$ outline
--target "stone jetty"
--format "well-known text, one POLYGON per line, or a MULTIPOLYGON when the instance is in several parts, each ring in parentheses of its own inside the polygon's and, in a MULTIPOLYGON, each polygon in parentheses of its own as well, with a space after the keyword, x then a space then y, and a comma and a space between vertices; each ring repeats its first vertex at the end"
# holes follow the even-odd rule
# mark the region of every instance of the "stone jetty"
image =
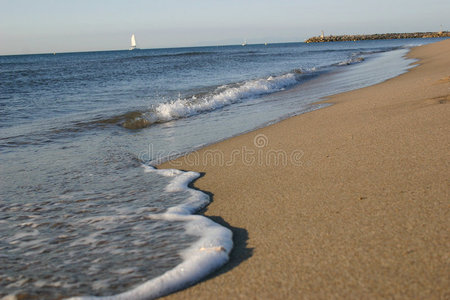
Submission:
POLYGON ((326 42, 349 41, 370 40, 387 39, 396 39, 419 38, 427 38, 446 37, 450 37, 450 31, 442 31, 440 32, 427 32, 405 33, 389 33, 381 34, 359 35, 335 35, 337 36, 332 35, 326 36, 322 33, 323 35, 309 38, 304 42, 308 43, 326 42))

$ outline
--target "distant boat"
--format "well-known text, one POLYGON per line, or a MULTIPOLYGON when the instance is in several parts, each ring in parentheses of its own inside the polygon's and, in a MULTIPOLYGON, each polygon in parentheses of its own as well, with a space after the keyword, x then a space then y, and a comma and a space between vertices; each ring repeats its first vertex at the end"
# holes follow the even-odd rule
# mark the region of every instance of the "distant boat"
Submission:
POLYGON ((139 48, 137 48, 135 36, 136 35, 132 34, 131 39, 131 45, 129 49, 130 50, 139 50, 139 48))
POLYGON ((240 45, 245 46, 247 45, 247 40, 246 40, 240 45))

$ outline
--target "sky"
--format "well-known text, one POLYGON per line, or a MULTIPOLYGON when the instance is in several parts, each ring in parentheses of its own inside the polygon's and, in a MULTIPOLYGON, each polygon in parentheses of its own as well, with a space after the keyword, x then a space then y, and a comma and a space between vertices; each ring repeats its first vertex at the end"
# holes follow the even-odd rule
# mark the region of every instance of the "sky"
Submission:
POLYGON ((185 47, 195 46, 241 44, 245 39, 249 43, 301 42, 312 36, 320 35, 321 29, 327 34, 362 34, 396 32, 439 31, 442 26, 445 31, 449 29, 450 0, 362 0, 358 1, 342 0, 155 0, 0 0, 0 55, 19 54, 111 50, 128 49, 132 32, 136 35, 138 47, 143 48, 185 47))

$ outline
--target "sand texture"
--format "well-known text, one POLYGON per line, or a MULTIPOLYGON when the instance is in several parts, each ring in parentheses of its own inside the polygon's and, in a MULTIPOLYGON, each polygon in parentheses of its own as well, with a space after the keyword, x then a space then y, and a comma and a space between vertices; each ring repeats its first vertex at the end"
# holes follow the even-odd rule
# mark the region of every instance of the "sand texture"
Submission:
POLYGON ((171 299, 434 299, 450 299, 450 166, 450 39, 412 49, 408 56, 420 59, 419 66, 400 76, 377 85, 337 95, 325 100, 335 105, 285 120, 276 124, 214 144, 174 161, 163 164, 160 168, 177 168, 205 173, 193 186, 212 194, 213 201, 203 214, 233 230, 235 246, 229 264, 200 283, 167 297, 171 299))

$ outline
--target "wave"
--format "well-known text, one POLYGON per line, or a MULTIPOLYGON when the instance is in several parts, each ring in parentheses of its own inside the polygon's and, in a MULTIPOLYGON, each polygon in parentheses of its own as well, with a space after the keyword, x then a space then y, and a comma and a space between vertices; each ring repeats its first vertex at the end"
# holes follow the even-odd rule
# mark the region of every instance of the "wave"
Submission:
POLYGON ((335 65, 339 66, 342 66, 349 65, 361 62, 365 60, 365 58, 361 56, 356 56, 358 57, 353 57, 347 60, 340 62, 335 65))
POLYGON ((184 52, 171 54, 157 55, 160 57, 180 56, 194 56, 205 55, 209 55, 216 54, 216 52, 207 51, 201 52, 203 51, 194 51, 190 52, 184 52))
MULTIPOLYGON (((154 124, 167 122, 178 119, 190 117, 199 114, 219 109, 240 102, 280 91, 294 86, 312 77, 320 75, 320 73, 330 67, 342 66, 357 63, 364 61, 364 57, 359 55, 367 53, 356 52, 347 60, 327 66, 315 67, 307 70, 295 69, 287 73, 281 75, 249 80, 241 82, 228 84, 216 87, 207 92, 157 104, 148 110, 136 110, 107 117, 98 115, 89 120, 81 120, 70 122, 68 126, 58 127, 53 126, 42 128, 34 132, 32 137, 25 138, 17 134, 11 135, 7 133, 5 138, 1 138, 0 148, 8 148, 30 144, 35 145, 45 143, 48 139, 49 133, 52 137, 61 136, 65 136, 92 128, 98 128, 107 127, 113 125, 119 125, 127 129, 140 129, 148 127, 154 124)), ((189 54, 202 53, 204 52, 186 52, 183 54, 189 54)))
POLYGON ((397 46, 385 48, 374 48, 370 50, 364 49, 357 49, 360 51, 354 52, 352 53, 351 57, 347 60, 342 61, 334 65, 339 66, 350 65, 364 61, 366 56, 369 56, 375 54, 387 52, 402 49, 409 49, 415 46, 412 44, 410 45, 397 46))
POLYGON ((299 84, 301 81, 313 76, 318 75, 320 70, 335 66, 342 66, 363 62, 365 57, 357 55, 353 55, 348 59, 332 65, 316 68, 312 68, 309 70, 295 69, 288 73, 276 76, 270 76, 266 78, 262 78, 245 81, 237 83, 219 86, 213 91, 209 93, 198 95, 194 95, 189 97, 161 103, 155 106, 149 111, 128 117, 121 124, 124 128, 131 129, 142 129, 156 123, 162 123, 193 116, 198 114, 216 110, 242 101, 281 91, 299 84))
POLYGON ((225 85, 218 87, 212 92, 201 96, 197 95, 186 98, 180 98, 176 100, 159 104, 150 111, 133 118, 128 119, 122 123, 122 126, 129 129, 138 129, 150 126, 155 123, 161 123, 192 116, 201 113, 215 110, 248 99, 280 91, 299 83, 304 73, 299 69, 293 70, 293 72, 277 76, 270 76, 266 78, 251 80, 229 85, 225 85))
POLYGON ((210 201, 209 196, 202 192, 188 187, 189 183, 198 178, 200 174, 192 171, 186 172, 175 169, 163 169, 159 170, 144 164, 143 166, 147 172, 155 172, 166 177, 172 177, 173 179, 166 188, 166 191, 171 192, 188 191, 190 195, 185 203, 168 209, 165 213, 150 215, 151 218, 185 222, 186 233, 189 235, 200 236, 199 240, 189 248, 180 253, 183 259, 182 263, 158 277, 151 279, 132 289, 123 293, 111 296, 101 297, 89 296, 73 297, 66 300, 92 300, 96 299, 125 300, 152 299, 160 297, 176 291, 195 283, 225 264, 229 259, 229 255, 233 246, 232 237, 232 232, 228 229, 214 222, 209 218, 199 215, 192 215, 197 211, 208 205, 210 201))
POLYGON ((118 59, 119 61, 138 60, 145 60, 158 58, 173 57, 179 57, 200 56, 217 54, 217 52, 207 51, 192 51, 190 52, 169 53, 162 54, 142 55, 138 55, 130 57, 122 58, 118 59))
POLYGON ((215 110, 241 101, 276 92, 297 84, 302 80, 314 74, 311 72, 305 72, 300 69, 296 69, 291 72, 286 74, 251 80, 216 87, 213 91, 195 95, 185 98, 178 98, 177 100, 161 103, 146 111, 140 111, 136 110, 108 117, 101 116, 88 120, 70 122, 70 126, 42 128, 39 132, 35 132, 31 138, 23 138, 19 135, 8 135, 4 138, 0 137, 0 141, 5 142, 0 144, 0 148, 5 147, 15 147, 20 145, 31 144, 38 145, 47 140, 49 135, 56 135, 60 134, 64 136, 73 132, 77 133, 86 129, 93 128, 99 128, 112 125, 120 125, 127 129, 142 129, 157 123, 163 123, 182 118, 188 117, 202 113, 215 110))
MULTIPOLYGON (((92 128, 99 128, 114 125, 119 125, 127 129, 140 129, 148 127, 154 124, 167 122, 178 119, 190 117, 199 114, 219 109, 240 102, 280 91, 294 86, 314 76, 320 75, 321 71, 325 70, 330 67, 343 66, 358 63, 364 61, 364 56, 372 53, 375 51, 367 52, 358 51, 353 53, 349 59, 330 65, 312 68, 307 70, 295 69, 287 73, 281 75, 249 80, 241 82, 228 84, 213 88, 208 92, 161 103, 154 106, 148 110, 137 110, 107 117, 103 116, 97 116, 89 120, 82 120, 70 122, 69 126, 58 127, 40 128, 39 132, 34 132, 33 137, 23 138, 19 135, 14 135, 6 134, 6 137, 0 139, 2 142, 0 148, 8 148, 28 144, 38 145, 47 142, 49 134, 56 139, 56 135, 67 136, 67 134, 76 133, 92 128)), ((184 52, 173 55, 197 55, 214 52, 184 52)))
POLYGON ((351 48, 335 49, 313 49, 305 51, 304 54, 308 54, 319 53, 323 54, 326 53, 341 53, 352 52, 356 55, 369 55, 379 53, 387 52, 403 48, 405 46, 393 46, 391 47, 374 47, 369 49, 360 47, 351 48))
MULTIPOLYGON (((202 113, 212 111, 245 100, 268 94, 274 93, 293 86, 299 83, 314 72, 331 67, 351 65, 365 61, 366 56, 378 53, 386 52, 398 49, 403 47, 394 46, 387 48, 376 48, 369 50, 363 48, 343 49, 311 50, 306 52, 345 52, 354 51, 349 58, 339 62, 326 66, 311 69, 306 72, 300 69, 296 69, 288 73, 282 75, 245 81, 243 82, 220 86, 210 93, 201 95, 195 95, 185 98, 179 98, 172 101, 161 103, 153 107, 150 111, 141 113, 133 117, 127 117, 121 124, 124 128, 131 129, 139 129, 144 128, 156 123, 162 123, 174 120, 188 117, 202 113)), ((172 54, 169 56, 176 55, 192 55, 209 54, 214 52, 187 52, 185 53, 172 54)), ((240 53, 252 53, 256 54, 259 52, 253 51, 241 51, 240 53)))

